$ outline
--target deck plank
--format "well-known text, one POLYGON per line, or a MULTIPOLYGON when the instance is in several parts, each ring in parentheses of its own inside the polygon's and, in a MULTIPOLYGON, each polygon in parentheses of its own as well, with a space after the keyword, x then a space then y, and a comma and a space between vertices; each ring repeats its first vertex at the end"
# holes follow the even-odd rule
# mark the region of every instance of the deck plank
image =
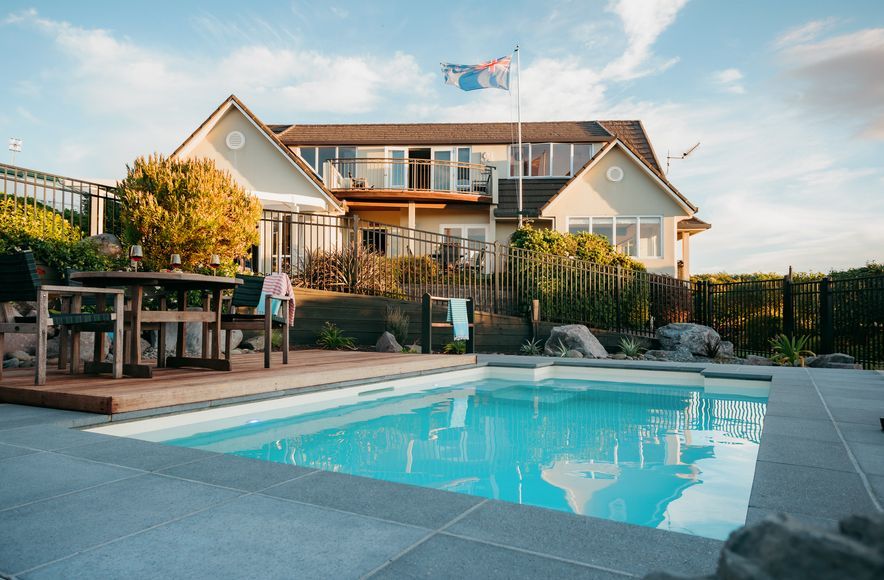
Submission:
POLYGON ((180 368, 154 368, 153 379, 114 379, 104 376, 72 375, 54 368, 48 368, 46 385, 33 385, 33 369, 6 370, 0 385, 0 403, 12 403, 106 414, 112 414, 160 408, 303 388, 326 384, 433 370, 475 363, 475 355, 458 356, 312 350, 290 351, 288 365, 281 364, 281 353, 275 352, 271 369, 263 368, 263 356, 252 354, 234 356, 232 360, 233 371, 227 372, 180 368))

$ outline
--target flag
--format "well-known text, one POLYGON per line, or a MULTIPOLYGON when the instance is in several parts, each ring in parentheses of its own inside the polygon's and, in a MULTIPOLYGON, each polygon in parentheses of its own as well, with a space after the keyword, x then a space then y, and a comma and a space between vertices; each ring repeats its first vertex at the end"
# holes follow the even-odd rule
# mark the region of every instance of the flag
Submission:
POLYGON ((509 72, 512 56, 506 56, 476 65, 462 65, 446 63, 441 64, 445 82, 466 91, 489 88, 509 89, 509 72))

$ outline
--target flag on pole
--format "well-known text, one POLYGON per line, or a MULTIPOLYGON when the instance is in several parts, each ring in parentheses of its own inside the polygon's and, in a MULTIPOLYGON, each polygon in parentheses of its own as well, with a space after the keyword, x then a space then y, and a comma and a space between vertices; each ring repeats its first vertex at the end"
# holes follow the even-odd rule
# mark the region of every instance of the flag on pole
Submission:
POLYGON ((512 56, 506 56, 476 65, 462 65, 446 63, 441 64, 445 82, 466 91, 489 88, 495 88, 509 90, 509 73, 512 56))

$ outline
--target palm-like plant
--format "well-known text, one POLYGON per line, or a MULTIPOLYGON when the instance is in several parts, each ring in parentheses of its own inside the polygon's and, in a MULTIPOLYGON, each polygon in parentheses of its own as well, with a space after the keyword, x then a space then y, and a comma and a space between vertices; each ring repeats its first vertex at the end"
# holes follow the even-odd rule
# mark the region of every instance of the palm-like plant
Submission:
POLYGON ((640 344, 636 339, 629 337, 622 337, 619 343, 619 347, 621 352, 628 357, 634 358, 640 356, 642 348, 640 344))
POLYGON ((537 356, 543 353, 542 339, 527 339, 520 347, 520 353, 524 355, 537 356))
POLYGON ((804 367, 805 356, 815 356, 815 353, 806 348, 809 341, 809 336, 805 335, 797 337, 789 337, 784 334, 781 334, 770 340, 771 345, 774 352, 769 359, 780 364, 795 366, 797 364, 804 367))
POLYGON ((333 323, 327 321, 319 332, 316 343, 323 348, 331 350, 356 350, 356 342, 355 338, 345 336, 342 330, 333 323))

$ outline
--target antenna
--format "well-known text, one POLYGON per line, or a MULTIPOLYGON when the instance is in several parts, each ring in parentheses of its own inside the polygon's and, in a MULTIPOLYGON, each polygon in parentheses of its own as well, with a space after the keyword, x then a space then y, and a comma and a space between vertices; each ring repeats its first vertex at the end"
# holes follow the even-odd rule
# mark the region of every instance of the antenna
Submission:
POLYGON ((19 138, 11 137, 8 142, 8 147, 12 154, 12 165, 16 164, 15 161, 16 153, 22 152, 22 145, 23 141, 19 138))
POLYGON ((667 150, 667 157, 666 174, 668 175, 670 167, 671 160, 681 160, 685 159, 689 156, 701 145, 699 141, 691 147, 685 151, 680 155, 673 156, 669 154, 669 150, 667 150))

